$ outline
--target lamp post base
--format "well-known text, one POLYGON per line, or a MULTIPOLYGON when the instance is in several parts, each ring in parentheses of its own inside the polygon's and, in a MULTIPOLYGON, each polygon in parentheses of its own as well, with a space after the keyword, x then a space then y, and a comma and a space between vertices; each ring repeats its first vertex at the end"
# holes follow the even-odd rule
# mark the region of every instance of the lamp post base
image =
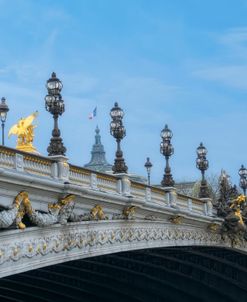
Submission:
POLYGON ((165 174, 162 181, 161 182, 162 187, 173 187, 175 183, 171 174, 165 174))
POLYGON ((207 181, 206 180, 202 180, 201 183, 199 194, 199 198, 208 198, 210 197, 209 190, 207 183, 207 181))
POLYGON ((113 167, 112 168, 113 174, 120 173, 127 173, 128 169, 128 168, 125 163, 123 156, 123 152, 121 150, 119 144, 118 146, 118 150, 116 152, 116 156, 113 167))
POLYGON ((1 126, 2 128, 2 146, 4 146, 4 122, 3 121, 1 126))
POLYGON ((114 164, 112 168, 113 174, 120 173, 127 173, 128 169, 128 168, 125 163, 123 158, 120 159, 119 158, 115 159, 115 160, 114 164))
POLYGON ((48 148, 47 147, 48 155, 48 156, 63 155, 65 156, 66 150, 66 149, 63 144, 62 138, 60 137, 52 137, 50 141, 50 144, 48 148))

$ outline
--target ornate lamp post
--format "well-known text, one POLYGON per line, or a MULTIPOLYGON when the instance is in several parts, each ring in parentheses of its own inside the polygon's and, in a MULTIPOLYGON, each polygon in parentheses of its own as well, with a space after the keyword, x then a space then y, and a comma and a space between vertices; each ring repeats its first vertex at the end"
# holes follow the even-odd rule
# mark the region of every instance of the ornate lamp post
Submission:
POLYGON ((147 157, 147 161, 146 161, 145 165, 144 165, 147 171, 148 179, 148 184, 150 187, 150 179, 151 169, 153 165, 152 164, 150 161, 150 159, 151 158, 147 157))
POLYGON ((112 120, 110 124, 110 131, 111 135, 115 138, 117 143, 117 147, 116 156, 114 164, 112 168, 114 174, 117 173, 127 173, 128 168, 125 163, 123 156, 123 153, 121 149, 120 144, 121 140, 125 137, 126 133, 125 127, 123 125, 122 121, 124 114, 123 110, 119 107, 117 102, 116 102, 110 112, 110 117, 111 115, 112 120))
POLYGON ((197 149, 197 155, 196 166, 201 172, 202 176, 200 190, 199 194, 199 198, 209 198, 209 191, 206 179, 205 178, 205 172, 208 168, 209 164, 207 159, 206 158, 207 150, 203 145, 203 143, 200 143, 200 145, 197 149))
POLYGON ((246 196, 247 182, 247 169, 243 166, 245 165, 241 165, 241 169, 240 167, 238 174, 239 173, 240 178, 240 182, 239 184, 240 186, 243 190, 245 196, 246 196))
POLYGON ((0 105, 0 115, 1 119, 2 133, 2 144, 4 147, 4 128, 7 116, 7 111, 8 113, 9 109, 6 103, 6 99, 3 97, 2 97, 0 105))
POLYGON ((61 81, 57 78, 55 72, 53 72, 50 79, 48 80, 47 81, 46 87, 48 91, 48 93, 45 98, 45 106, 46 110, 52 114, 54 119, 54 128, 52 132, 52 137, 50 141, 50 144, 47 149, 48 153, 49 156, 60 155, 65 155, 66 149, 63 144, 62 139, 60 136, 60 131, 58 127, 58 119, 59 115, 62 115, 65 110, 64 102, 60 93, 62 89, 63 86, 61 81))
POLYGON ((165 125, 165 128, 161 131, 161 135, 162 141, 160 144, 160 153, 164 155, 166 160, 165 173, 162 180, 161 185, 164 187, 173 187, 175 183, 172 176, 171 171, 171 169, 169 165, 169 157, 174 153, 174 149, 171 143, 171 139, 173 135, 171 130, 168 127, 168 125, 165 125))

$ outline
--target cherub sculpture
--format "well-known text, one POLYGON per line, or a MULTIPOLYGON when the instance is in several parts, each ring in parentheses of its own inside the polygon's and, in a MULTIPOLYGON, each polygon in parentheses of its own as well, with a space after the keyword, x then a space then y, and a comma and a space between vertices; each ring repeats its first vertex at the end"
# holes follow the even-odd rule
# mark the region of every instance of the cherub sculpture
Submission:
POLYGON ((8 136, 9 137, 12 135, 17 135, 17 142, 16 149, 27 152, 36 153, 38 153, 36 149, 33 145, 34 135, 34 129, 38 126, 32 124, 34 120, 38 115, 38 111, 37 111, 25 118, 21 118, 18 122, 17 124, 13 125, 9 131, 8 136))

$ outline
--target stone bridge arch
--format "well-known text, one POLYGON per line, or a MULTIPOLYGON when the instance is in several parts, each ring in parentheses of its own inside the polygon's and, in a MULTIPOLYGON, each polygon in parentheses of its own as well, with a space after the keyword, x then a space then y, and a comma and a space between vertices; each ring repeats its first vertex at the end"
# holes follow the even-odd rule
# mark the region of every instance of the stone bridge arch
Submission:
POLYGON ((0 279, 1 292, 0 296, 8 301, 92 301, 117 301, 121 302, 128 301, 132 302, 139 301, 158 301, 175 302, 181 301, 190 302, 206 301, 217 302, 245 302, 247 293, 247 259, 245 255, 232 249, 215 247, 187 247, 163 248, 157 248, 116 253, 63 263, 7 277, 0 279))
MULTIPOLYGON (((121 220, 111 221, 106 220, 102 221, 89 221, 85 222, 71 223, 62 226, 58 224, 45 228, 33 227, 27 228, 24 232, 21 230, 10 230, 3 233, 0 239, 0 276, 3 277, 12 274, 17 274, 22 272, 69 261, 97 256, 137 250, 143 249, 190 246, 231 247, 231 241, 227 240, 223 240, 221 235, 217 233, 213 233, 194 225, 176 225, 162 221, 145 221, 141 220, 129 221, 121 220)), ((246 251, 245 242, 243 242, 243 247, 239 244, 236 248, 240 250, 246 251)))

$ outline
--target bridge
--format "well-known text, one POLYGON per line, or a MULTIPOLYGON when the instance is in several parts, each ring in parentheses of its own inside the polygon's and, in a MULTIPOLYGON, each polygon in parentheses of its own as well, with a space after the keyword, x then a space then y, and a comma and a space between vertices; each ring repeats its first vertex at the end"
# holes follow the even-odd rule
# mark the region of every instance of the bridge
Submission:
POLYGON ((111 175, 92 171, 71 164, 66 157, 62 156, 45 157, 28 153, 5 147, 0 147, 0 203, 2 208, 1 214, 0 259, 0 276, 2 277, 73 260, 114 253, 135 250, 166 247, 197 246, 224 247, 246 252, 247 244, 244 239, 233 242, 229 236, 222 236, 219 230, 223 220, 215 215, 210 198, 202 199, 194 198, 177 193, 173 187, 159 188, 129 180, 128 174, 111 175), (71 196, 65 204, 66 196, 71 196), (17 195, 25 192, 24 196, 17 195), (18 206, 15 202, 19 198, 18 206))
POLYGON ((246 278, 247 268, 246 256, 247 242, 243 237, 230 236, 221 233, 223 219, 217 216, 210 198, 195 198, 177 193, 174 187, 156 187, 134 181, 125 173, 111 175, 94 171, 73 165, 64 155, 45 157, 2 146, 0 150, 0 269, 0 278, 1 296, 4 301, 62 301, 66 297, 73 301, 80 301, 82 295, 87 301, 127 301, 165 301, 178 301, 182 294, 185 301, 245 301, 247 290, 246 278), (145 281, 150 285, 143 288, 145 281), (42 297, 38 294, 41 289, 42 297), (176 285, 179 281, 182 285, 176 285))

